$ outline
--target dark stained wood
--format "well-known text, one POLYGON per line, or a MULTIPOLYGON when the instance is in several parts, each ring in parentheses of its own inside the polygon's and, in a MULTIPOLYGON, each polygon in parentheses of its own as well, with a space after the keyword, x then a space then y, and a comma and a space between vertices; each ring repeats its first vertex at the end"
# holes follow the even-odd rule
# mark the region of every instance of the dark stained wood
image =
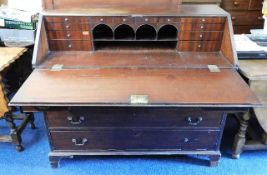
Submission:
POLYGON ((184 109, 174 108, 141 108, 125 107, 123 108, 101 107, 98 108, 75 108, 68 111, 50 111, 46 113, 46 117, 48 125, 50 129, 57 128, 67 128, 71 129, 84 128, 102 128, 109 127, 114 128, 121 127, 119 128, 132 127, 140 127, 167 128, 177 128, 182 127, 185 129, 193 129, 206 128, 219 129, 222 121, 222 111, 207 111, 197 110, 193 109, 190 111, 184 109))
POLYGON ((150 68, 159 69, 157 68, 184 69, 190 67, 205 68, 209 65, 216 65, 222 68, 232 68, 232 66, 229 62, 221 53, 217 53, 181 52, 176 52, 165 50, 149 50, 139 51, 141 50, 134 51, 130 50, 130 51, 117 50, 115 51, 99 51, 91 53, 85 52, 53 52, 48 56, 46 62, 37 67, 44 69, 50 69, 53 65, 58 64, 63 64, 65 68, 70 69, 77 69, 81 68, 86 69, 113 68, 150 68), (146 58, 149 57, 149 60, 146 58))
POLYGON ((48 31, 47 36, 48 34, 48 38, 52 40, 54 39, 58 39, 73 40, 91 40, 91 33, 89 31, 85 30, 86 31, 48 31))
POLYGON ((149 105, 175 105, 182 106, 186 105, 199 106, 203 106, 218 105, 223 106, 227 105, 234 106, 240 106, 244 105, 248 106, 260 104, 257 99, 239 75, 234 70, 222 69, 220 73, 210 73, 208 69, 168 70, 164 69, 160 70, 153 69, 149 70, 143 69, 136 70, 118 69, 115 71, 111 69, 95 70, 64 70, 56 72, 48 70, 35 70, 19 91, 13 98, 10 105, 28 106, 53 105, 59 106, 64 105, 72 106, 79 105, 109 105, 113 106, 120 105, 129 105, 129 99, 131 95, 149 95, 149 105))
POLYGON ((228 19, 229 23, 226 23, 225 26, 224 33, 222 41, 221 48, 222 53, 233 65, 237 65, 237 56, 233 43, 234 42, 233 35, 231 31, 233 26, 228 24, 231 22, 229 18, 228 19))
POLYGON ((180 30, 185 31, 223 31, 224 25, 225 24, 207 24, 191 23, 181 23, 180 26, 180 30))
POLYGON ((143 150, 147 149, 162 150, 195 150, 193 151, 202 150, 212 150, 216 149, 216 139, 219 133, 220 132, 214 131, 194 131, 172 130, 168 129, 164 130, 134 129, 110 129, 106 130, 100 130, 78 131, 68 131, 62 132, 52 131, 51 136, 52 140, 51 141, 53 145, 53 150, 77 150, 81 151, 92 150, 105 150, 109 149, 118 150, 143 150))
POLYGON ((179 51, 183 51, 188 52, 188 51, 195 52, 215 52, 220 50, 221 42, 222 41, 180 41, 178 44, 178 49, 179 51))
POLYGON ((92 49, 91 41, 85 41, 69 40, 51 40, 49 41, 50 45, 50 49, 53 51, 91 51, 92 49))
POLYGON ((63 30, 74 31, 78 31, 82 30, 84 31, 88 31, 90 30, 90 26, 87 24, 80 24, 64 23, 46 23, 46 26, 47 30, 63 30))
POLYGON ((221 17, 197 17, 193 18, 188 17, 186 18, 181 18, 180 22, 183 23, 225 23, 225 18, 221 17))
POLYGON ((263 25, 264 19, 262 17, 262 12, 260 11, 249 11, 251 12, 244 11, 246 12, 233 11, 232 13, 231 11, 232 17, 233 25, 263 25))
POLYGON ((149 0, 137 0, 133 1, 113 0, 106 0, 104 4, 98 2, 100 1, 96 0, 89 0, 91 1, 85 0, 52 0, 54 1, 48 0, 43 0, 45 5, 44 7, 47 9, 72 9, 95 8, 103 8, 118 7, 116 8, 122 7, 120 8, 127 7, 137 8, 152 7, 150 8, 157 7, 163 7, 167 8, 169 7, 173 8, 173 6, 177 6, 182 2, 179 0, 154 0, 153 3, 149 0))
POLYGON ((223 0, 222 3, 223 8, 230 10, 246 10, 248 9, 250 0, 223 0))
POLYGON ((181 31, 179 34, 179 40, 188 41, 220 41, 222 40, 223 32, 209 32, 193 31, 181 31))

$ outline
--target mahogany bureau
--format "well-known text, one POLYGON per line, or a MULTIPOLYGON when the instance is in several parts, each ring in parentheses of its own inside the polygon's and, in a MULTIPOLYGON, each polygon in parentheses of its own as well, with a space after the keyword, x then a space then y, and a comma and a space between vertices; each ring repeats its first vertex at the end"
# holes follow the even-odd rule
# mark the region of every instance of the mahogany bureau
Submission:
POLYGON ((232 27, 230 15, 215 5, 182 5, 178 2, 173 0, 135 1, 128 2, 116 0, 109 0, 102 4, 95 0, 44 0, 46 11, 40 17, 38 33, 33 61, 35 69, 31 75, 11 101, 10 106, 22 106, 25 111, 41 111, 45 113, 45 118, 51 149, 49 156, 52 167, 57 167, 60 159, 64 157, 72 157, 76 155, 156 155, 185 154, 206 155, 210 157, 210 166, 216 166, 220 157, 220 143, 227 114, 235 112, 245 112, 251 107, 260 106, 259 102, 236 71, 238 64, 232 38, 232 27))

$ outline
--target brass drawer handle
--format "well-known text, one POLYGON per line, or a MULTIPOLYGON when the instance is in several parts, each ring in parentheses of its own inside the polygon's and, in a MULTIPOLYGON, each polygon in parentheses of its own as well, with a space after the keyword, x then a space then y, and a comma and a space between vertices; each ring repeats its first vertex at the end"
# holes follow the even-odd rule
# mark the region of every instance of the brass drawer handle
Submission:
POLYGON ((257 19, 261 21, 263 20, 263 17, 259 16, 257 19))
POLYGON ((71 117, 73 116, 68 116, 67 118, 69 122, 70 120, 70 123, 74 125, 78 125, 82 124, 85 120, 85 117, 84 116, 80 116, 77 118, 71 117))
POLYGON ((235 1, 234 2, 234 6, 239 6, 239 2, 235 1))
POLYGON ((190 115, 189 117, 186 118, 188 119, 186 119, 189 125, 196 126, 202 122, 203 120, 203 118, 201 117, 199 117, 195 120, 194 121, 190 115))
POLYGON ((77 139, 73 138, 72 141, 75 145, 76 146, 83 146, 89 141, 85 138, 81 139, 77 139))

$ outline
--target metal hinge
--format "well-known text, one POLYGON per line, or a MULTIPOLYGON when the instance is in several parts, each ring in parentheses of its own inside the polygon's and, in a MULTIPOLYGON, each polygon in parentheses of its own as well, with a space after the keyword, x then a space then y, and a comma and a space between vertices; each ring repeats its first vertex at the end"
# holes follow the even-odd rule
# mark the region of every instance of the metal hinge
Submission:
POLYGON ((61 64, 56 64, 52 66, 50 70, 53 71, 61 71, 63 69, 63 65, 61 64))
POLYGON ((210 72, 215 72, 213 73, 220 72, 221 72, 220 68, 216 65, 208 65, 208 68, 210 72))
POLYGON ((148 95, 131 95, 130 98, 130 103, 133 104, 148 104, 149 102, 148 95))

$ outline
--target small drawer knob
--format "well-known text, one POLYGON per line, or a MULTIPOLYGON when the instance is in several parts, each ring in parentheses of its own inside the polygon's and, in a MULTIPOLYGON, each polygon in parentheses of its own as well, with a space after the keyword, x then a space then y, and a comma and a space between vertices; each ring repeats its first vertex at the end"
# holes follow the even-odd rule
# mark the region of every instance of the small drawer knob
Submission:
POLYGON ((102 18, 99 20, 102 22, 105 20, 102 18))
POLYGON ((203 17, 202 22, 205 22, 207 20, 204 18, 203 17))
POLYGON ((125 18, 123 18, 123 22, 126 22, 128 20, 125 18))
POLYGON ((236 17, 232 16, 231 18, 234 22, 236 19, 236 17))
POLYGON ((69 18, 65 18, 65 20, 64 18, 65 22, 69 21, 69 18))
POLYGON ((237 6, 239 6, 239 2, 235 1, 234 0, 234 5, 237 6))
POLYGON ((147 18, 145 18, 145 21, 148 22, 150 20, 147 18))
POLYGON ((198 48, 201 48, 203 46, 200 44, 199 43, 198 48))
POLYGON ((68 25, 66 25, 65 28, 68 29, 71 27, 68 25))
POLYGON ((85 138, 79 139, 73 138, 72 141, 76 146, 83 146, 89 141, 85 138))
POLYGON ((204 29, 204 26, 202 25, 199 27, 202 29, 204 29))
POLYGON ((203 38, 203 35, 201 34, 198 36, 201 38, 203 38))
POLYGON ((190 116, 186 118, 186 122, 187 121, 189 125, 196 126, 202 122, 203 120, 203 118, 201 117, 199 117, 195 119, 192 119, 194 118, 190 116))
POLYGON ((71 34, 68 33, 67 36, 69 39, 71 36, 71 34))
POLYGON ((82 124, 85 120, 85 117, 83 116, 76 117, 70 116, 68 116, 67 118, 68 122, 69 120, 71 124, 76 125, 82 124))
POLYGON ((169 22, 171 22, 171 19, 169 18, 166 20, 169 22))
POLYGON ((72 44, 70 44, 69 43, 68 48, 72 48, 72 44))

